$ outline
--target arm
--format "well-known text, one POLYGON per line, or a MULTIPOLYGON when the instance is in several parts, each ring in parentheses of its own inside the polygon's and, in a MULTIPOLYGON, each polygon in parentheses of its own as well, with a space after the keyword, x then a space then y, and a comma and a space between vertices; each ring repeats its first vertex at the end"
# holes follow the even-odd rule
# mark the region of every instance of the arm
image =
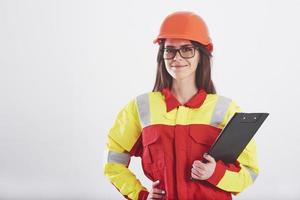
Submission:
MULTIPOLYGON (((256 144, 254 139, 252 139, 238 158, 236 163, 232 164, 226 164, 221 161, 217 161, 214 172, 211 177, 208 178, 207 181, 219 188, 229 192, 238 193, 242 191, 254 182, 259 172, 257 160, 256 149, 256 144)), ((230 119, 235 112, 241 112, 240 107, 233 101, 232 101, 223 120, 223 122, 219 125, 222 129, 230 119)))
POLYGON ((133 99, 126 107, 119 112, 114 125, 110 130, 108 136, 107 148, 108 152, 108 156, 107 161, 104 166, 104 174, 110 181, 119 191, 125 198, 130 199, 146 199, 148 195, 148 192, 146 188, 142 186, 140 182, 132 172, 128 168, 130 161, 130 156, 139 156, 141 148, 139 138, 141 131, 141 127, 138 116, 136 108, 136 103, 133 99))

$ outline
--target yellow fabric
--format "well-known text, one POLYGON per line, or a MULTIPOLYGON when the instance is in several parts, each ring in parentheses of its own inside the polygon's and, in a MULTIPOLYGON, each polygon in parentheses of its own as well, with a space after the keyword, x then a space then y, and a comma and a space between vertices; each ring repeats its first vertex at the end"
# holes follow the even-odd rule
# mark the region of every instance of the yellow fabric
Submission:
POLYGON ((129 152, 135 143, 137 139, 138 139, 141 132, 141 125, 139 121, 138 112, 137 113, 136 99, 132 100, 118 113, 117 117, 113 126, 110 130, 108 135, 121 146, 125 150, 129 152))
MULTIPOLYGON (((160 92, 149 92, 150 125, 158 124, 171 125, 179 124, 183 125, 196 124, 207 124, 209 125, 219 96, 215 94, 208 94, 202 106, 197 109, 193 109, 182 106, 167 113, 164 97, 160 92), (176 116, 179 110, 180 108, 180 116, 176 116)), ((121 153, 130 151, 141 134, 142 128, 137 109, 137 103, 135 98, 119 112, 113 127, 109 130, 108 138, 107 149, 113 151, 121 153)), ((257 163, 255 142, 253 139, 238 158, 241 165, 241 170, 238 172, 234 172, 226 170, 225 174, 217 185, 219 188, 227 191, 239 193, 252 183, 251 177, 245 166, 252 170, 253 172, 258 173, 259 171, 257 163)), ((122 194, 127 196, 132 199, 137 199, 138 195, 141 190, 146 190, 136 178, 132 172, 124 165, 116 163, 107 163, 105 166, 105 174, 114 185, 119 189, 122 194)), ((241 111, 240 107, 233 101, 230 104, 223 120, 217 127, 223 129, 234 113, 241 111)))
MULTIPOLYGON (((238 158, 237 161, 240 163, 241 169, 239 172, 235 172, 227 170, 226 170, 225 174, 218 184, 217 187, 226 191, 234 192, 239 193, 241 192, 247 187, 253 183, 252 179, 248 171, 245 167, 249 168, 251 170, 258 175, 259 171, 257 160, 256 151, 256 144, 254 139, 252 139, 238 158)), ((223 121, 218 127, 223 128, 233 115, 236 112, 241 112, 241 110, 239 106, 233 101, 232 101, 227 112, 225 117, 223 121)))
MULTIPOLYGON (((128 153, 136 142, 139 137, 141 133, 141 127, 136 107, 136 100, 134 99, 127 104, 119 113, 112 128, 110 130, 108 135, 107 150, 112 151, 119 153, 128 153)), ((139 191, 143 190, 147 191, 147 189, 141 185, 140 181, 136 177, 128 168, 126 165, 118 163, 106 163, 104 166, 104 174, 119 191, 124 195, 133 200, 138 199, 139 191)))
POLYGON ((118 188, 122 195, 128 195, 126 196, 133 200, 137 200, 138 198, 139 192, 142 190, 146 190, 146 188, 142 186, 140 182, 132 172, 124 165, 116 163, 106 163, 104 167, 104 173, 115 187, 118 188))
POLYGON ((182 106, 179 107, 181 115, 177 116, 178 109, 174 109, 169 112, 166 111, 166 107, 163 95, 159 92, 153 92, 149 94, 150 109, 151 117, 151 125, 156 124, 173 125, 178 124, 182 125, 195 124, 209 124, 211 117, 213 113, 215 104, 216 104, 218 99, 218 95, 214 94, 208 94, 203 104, 200 108, 194 109, 182 106))

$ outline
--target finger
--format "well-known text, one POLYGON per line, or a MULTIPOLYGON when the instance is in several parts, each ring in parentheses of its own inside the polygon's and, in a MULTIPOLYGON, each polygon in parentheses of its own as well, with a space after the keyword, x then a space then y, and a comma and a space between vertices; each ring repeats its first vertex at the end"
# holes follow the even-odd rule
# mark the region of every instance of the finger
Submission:
POLYGON ((205 175, 206 174, 201 174, 201 175, 194 172, 192 172, 192 177, 196 177, 194 178, 200 180, 205 180, 205 177, 204 179, 205 175))
POLYGON ((201 162, 202 161, 197 161, 199 162, 194 162, 193 166, 194 168, 199 169, 205 170, 206 168, 206 164, 201 162))
POLYGON ((193 172, 192 171, 191 176, 193 179, 201 180, 201 177, 196 174, 193 172))
POLYGON ((202 176, 205 172, 202 170, 198 170, 194 168, 192 168, 192 172, 198 176, 202 176))
POLYGON ((191 178, 194 179, 198 180, 199 178, 198 179, 197 175, 195 175, 192 171, 191 174, 191 178))
POLYGON ((160 199, 164 198, 164 195, 160 194, 156 194, 154 193, 150 196, 155 199, 160 199))
POLYGON ((204 156, 205 159, 210 162, 215 162, 215 159, 211 156, 209 154, 205 153, 204 156))
POLYGON ((193 165, 197 165, 203 163, 199 160, 195 160, 193 163, 193 165))
POLYGON ((165 191, 157 188, 154 188, 152 189, 153 193, 158 194, 165 194, 165 191))
POLYGON ((159 183, 161 181, 157 180, 156 181, 152 183, 152 188, 156 187, 159 183))

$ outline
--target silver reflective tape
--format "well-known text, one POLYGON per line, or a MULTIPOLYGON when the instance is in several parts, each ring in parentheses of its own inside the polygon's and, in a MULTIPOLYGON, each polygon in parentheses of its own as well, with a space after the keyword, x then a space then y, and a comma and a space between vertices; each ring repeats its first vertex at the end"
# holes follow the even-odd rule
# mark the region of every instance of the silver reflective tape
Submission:
POLYGON ((126 153, 119 153, 111 151, 109 151, 108 154, 107 162, 110 163, 118 163, 126 165, 128 165, 130 160, 130 154, 126 153))
POLYGON ((214 126, 216 126, 222 122, 230 105, 231 101, 231 99, 221 96, 219 96, 216 104, 215 107, 211 120, 210 124, 214 126))
POLYGON ((149 98, 148 94, 143 94, 137 97, 137 102, 139 117, 142 124, 142 128, 146 127, 146 126, 150 125, 150 113, 149 102, 149 98))
POLYGON ((258 175, 258 174, 254 172, 254 171, 249 168, 245 166, 244 166, 249 173, 252 179, 252 181, 253 183, 256 179, 258 175))

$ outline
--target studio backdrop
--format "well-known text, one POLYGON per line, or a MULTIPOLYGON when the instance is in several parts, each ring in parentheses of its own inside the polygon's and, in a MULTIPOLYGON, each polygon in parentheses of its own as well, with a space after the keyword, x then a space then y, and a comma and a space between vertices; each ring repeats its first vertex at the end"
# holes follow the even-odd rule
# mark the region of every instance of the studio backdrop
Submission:
MULTIPOLYGON (((119 111, 133 98, 143 93, 151 91, 154 86, 158 46, 152 43, 159 30, 160 23, 169 14, 175 11, 183 10, 196 12, 203 17, 208 25, 214 45, 212 75, 218 94, 232 98, 238 103, 244 112, 267 112, 271 114, 256 135, 258 158, 260 173, 255 183, 242 193, 233 198, 242 200, 267 199, 300 199, 300 185, 298 179, 300 175, 299 147, 300 136, 298 128, 299 121, 300 83, 299 75, 300 71, 299 53, 300 41, 299 14, 300 2, 295 0, 277 1, 262 0, 242 1, 235 0, 221 1, 146 1, 130 0, 126 1, 66 0, 61 1, 35 0, 20 1, 16 0, 0 0, 0 199, 8 200, 75 199, 123 199, 121 195, 108 180, 103 173, 107 135, 119 111)), ((129 168, 133 171, 145 187, 151 190, 151 183, 142 172, 140 158, 132 158, 129 168)))

